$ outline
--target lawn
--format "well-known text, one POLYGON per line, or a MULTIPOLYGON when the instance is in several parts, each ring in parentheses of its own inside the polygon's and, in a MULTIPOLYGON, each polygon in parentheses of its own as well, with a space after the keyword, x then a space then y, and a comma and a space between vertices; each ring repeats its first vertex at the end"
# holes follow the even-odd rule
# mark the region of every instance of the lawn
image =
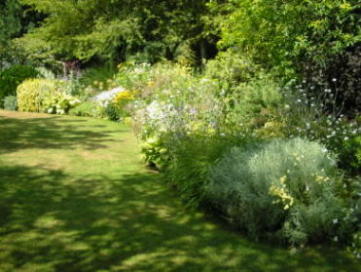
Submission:
POLYGON ((329 247, 309 248, 296 252, 269 245, 251 242, 199 212, 187 210, 158 174, 147 170, 142 163, 137 142, 130 128, 115 122, 75 117, 6 112, 0 110, 0 272, 42 272, 59 271, 63 272, 148 271, 288 271, 361 271, 359 263, 345 251, 329 247))

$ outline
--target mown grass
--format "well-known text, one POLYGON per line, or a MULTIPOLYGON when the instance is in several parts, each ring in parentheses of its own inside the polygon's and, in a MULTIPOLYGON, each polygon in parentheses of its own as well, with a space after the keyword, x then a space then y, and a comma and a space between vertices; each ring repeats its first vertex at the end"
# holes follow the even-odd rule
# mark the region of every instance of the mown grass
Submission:
POLYGON ((179 202, 175 193, 167 187, 158 174, 147 171, 141 162, 136 140, 129 128, 116 123, 93 119, 4 112, 0 112, 0 272, 44 272, 57 271, 61 272, 150 271, 292 271, 361 271, 359 263, 345 251, 332 248, 309 248, 292 254, 289 250, 249 241, 238 234, 225 229, 200 213, 188 210, 179 202))

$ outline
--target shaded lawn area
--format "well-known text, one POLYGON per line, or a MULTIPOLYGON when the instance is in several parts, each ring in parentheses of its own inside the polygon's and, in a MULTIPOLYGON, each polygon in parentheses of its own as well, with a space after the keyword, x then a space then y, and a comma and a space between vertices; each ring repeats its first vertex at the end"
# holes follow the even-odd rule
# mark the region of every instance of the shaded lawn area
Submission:
POLYGON ((83 118, 15 113, 0 111, 0 271, 48 272, 53 271, 79 272, 132 271, 261 271, 361 271, 360 263, 344 251, 333 248, 309 248, 292 255, 289 250, 249 241, 240 234, 229 231, 198 212, 187 210, 177 198, 175 193, 167 187, 158 174, 147 171, 142 164, 136 140, 129 128, 113 122, 83 118))

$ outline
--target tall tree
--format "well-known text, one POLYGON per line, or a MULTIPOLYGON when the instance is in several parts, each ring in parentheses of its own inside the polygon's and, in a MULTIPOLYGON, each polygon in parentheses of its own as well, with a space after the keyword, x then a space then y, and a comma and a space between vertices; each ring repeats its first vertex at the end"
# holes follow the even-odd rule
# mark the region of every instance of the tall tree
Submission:
POLYGON ((86 61, 94 57, 100 57, 107 60, 116 59, 123 59, 128 55, 139 53, 146 59, 150 61, 156 61, 163 57, 174 59, 179 52, 186 45, 192 50, 207 55, 207 46, 215 42, 215 34, 207 28, 206 16, 210 13, 207 7, 208 0, 195 1, 191 0, 101 0, 65 0, 61 1, 45 0, 20 0, 24 4, 30 5, 37 11, 48 15, 41 26, 35 29, 16 42, 28 51, 30 56, 37 58, 45 57, 50 54, 62 59, 78 59, 86 61), (202 43, 205 45, 200 49, 202 43))

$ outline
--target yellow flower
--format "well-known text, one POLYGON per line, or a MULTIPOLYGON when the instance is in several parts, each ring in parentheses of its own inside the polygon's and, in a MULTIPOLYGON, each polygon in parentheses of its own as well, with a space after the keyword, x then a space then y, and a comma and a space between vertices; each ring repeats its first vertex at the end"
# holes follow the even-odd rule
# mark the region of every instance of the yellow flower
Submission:
POLYGON ((134 97, 133 93, 127 90, 120 92, 115 96, 114 101, 117 104, 122 104, 134 99, 134 97))
POLYGON ((280 187, 273 185, 270 188, 269 192, 270 194, 279 198, 280 199, 275 202, 277 203, 281 201, 284 205, 284 210, 288 210, 293 204, 294 202, 294 198, 289 194, 288 193, 284 187, 280 187))

